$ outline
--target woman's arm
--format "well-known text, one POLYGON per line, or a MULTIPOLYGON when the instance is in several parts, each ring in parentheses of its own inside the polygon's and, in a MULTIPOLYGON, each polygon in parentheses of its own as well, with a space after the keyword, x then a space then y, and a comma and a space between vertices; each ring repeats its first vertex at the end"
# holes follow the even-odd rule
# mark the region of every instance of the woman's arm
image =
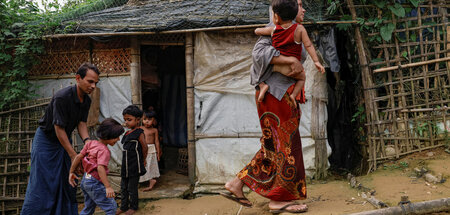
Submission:
POLYGON ((301 74, 304 70, 303 66, 300 61, 296 58, 292 56, 288 56, 280 55, 278 56, 274 56, 271 61, 270 63, 275 65, 274 66, 274 72, 279 72, 284 75, 287 76, 294 78, 301 74))
POLYGON ((107 177, 105 167, 102 165, 98 165, 97 170, 100 178, 106 189, 106 196, 107 198, 111 198, 115 197, 115 195, 114 191, 110 185, 107 177))

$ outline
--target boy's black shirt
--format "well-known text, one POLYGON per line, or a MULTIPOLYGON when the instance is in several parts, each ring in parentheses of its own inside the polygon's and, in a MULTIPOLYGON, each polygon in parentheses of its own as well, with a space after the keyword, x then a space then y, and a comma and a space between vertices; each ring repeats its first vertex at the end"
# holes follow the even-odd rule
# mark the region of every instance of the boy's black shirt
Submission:
POLYGON ((140 176, 145 174, 146 172, 144 164, 144 160, 143 156, 142 147, 139 141, 139 137, 143 132, 142 128, 138 128, 128 132, 123 136, 121 143, 123 144, 123 154, 122 158, 121 177, 127 177, 140 176))

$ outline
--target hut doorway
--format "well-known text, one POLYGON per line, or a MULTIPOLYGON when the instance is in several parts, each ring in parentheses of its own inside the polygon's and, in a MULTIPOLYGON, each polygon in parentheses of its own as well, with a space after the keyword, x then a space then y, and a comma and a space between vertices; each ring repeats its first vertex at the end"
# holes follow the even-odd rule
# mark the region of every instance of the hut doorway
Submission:
MULTIPOLYGON (((185 50, 184 46, 174 45, 141 45, 141 67, 142 89, 142 100, 143 110, 154 110, 157 115, 157 127, 159 131, 160 143, 163 153, 159 163, 161 177, 171 175, 177 177, 182 174, 187 176, 187 124, 186 87, 185 62, 185 50)), ((186 183, 190 183, 187 179, 186 183)))

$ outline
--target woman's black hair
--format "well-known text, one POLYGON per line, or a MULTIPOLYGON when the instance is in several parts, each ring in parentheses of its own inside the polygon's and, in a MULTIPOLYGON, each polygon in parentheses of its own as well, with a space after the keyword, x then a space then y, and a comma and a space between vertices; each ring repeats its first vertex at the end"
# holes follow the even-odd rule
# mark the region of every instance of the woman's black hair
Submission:
POLYGON ((101 139, 106 140, 114 139, 120 136, 124 131, 124 129, 120 123, 115 120, 111 118, 104 119, 97 129, 96 132, 97 137, 101 139))
POLYGON ((128 114, 137 118, 138 118, 142 117, 143 113, 136 105, 130 105, 124 109, 122 115, 128 114))

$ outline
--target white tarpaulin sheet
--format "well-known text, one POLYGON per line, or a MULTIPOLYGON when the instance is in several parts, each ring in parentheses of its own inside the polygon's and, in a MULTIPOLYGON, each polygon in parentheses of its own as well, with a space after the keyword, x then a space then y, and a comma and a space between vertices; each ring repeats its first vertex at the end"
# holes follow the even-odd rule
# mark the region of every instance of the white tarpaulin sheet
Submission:
MULTIPOLYGON (((124 108, 131 104, 131 84, 129 76, 119 76, 117 77, 101 77, 97 86, 100 90, 100 114, 99 121, 101 121, 105 118, 113 118, 122 124, 123 120, 122 112, 124 108)), ((37 87, 36 92, 40 98, 52 97, 54 93, 63 88, 77 83, 73 77, 69 79, 52 79, 31 81, 32 84, 37 87)), ((122 150, 120 144, 115 144, 113 147, 109 146, 111 153, 111 161, 108 168, 112 171, 117 171, 121 163, 122 150)))
MULTIPOLYGON (((251 51, 257 38, 250 33, 236 33, 224 34, 203 32, 196 35, 194 62, 194 70, 196 135, 216 135, 231 136, 244 133, 261 133, 254 96, 255 90, 250 84, 251 51)), ((196 141, 196 167, 198 183, 205 184, 223 183, 230 179, 248 163, 260 148, 259 137, 253 138, 204 138, 196 141)), ((301 105, 303 114, 301 119, 299 131, 302 137, 302 142, 304 162, 307 175, 311 176, 314 172, 314 141, 311 137, 310 127, 311 121, 311 100, 306 103, 301 105)), ((309 57, 304 64, 307 74, 305 89, 309 100, 314 96, 326 100, 326 79, 324 75, 318 73, 309 57)), ((320 119, 326 119, 326 109, 321 108, 320 119)), ((330 147, 327 145, 328 153, 332 153, 330 147)))

